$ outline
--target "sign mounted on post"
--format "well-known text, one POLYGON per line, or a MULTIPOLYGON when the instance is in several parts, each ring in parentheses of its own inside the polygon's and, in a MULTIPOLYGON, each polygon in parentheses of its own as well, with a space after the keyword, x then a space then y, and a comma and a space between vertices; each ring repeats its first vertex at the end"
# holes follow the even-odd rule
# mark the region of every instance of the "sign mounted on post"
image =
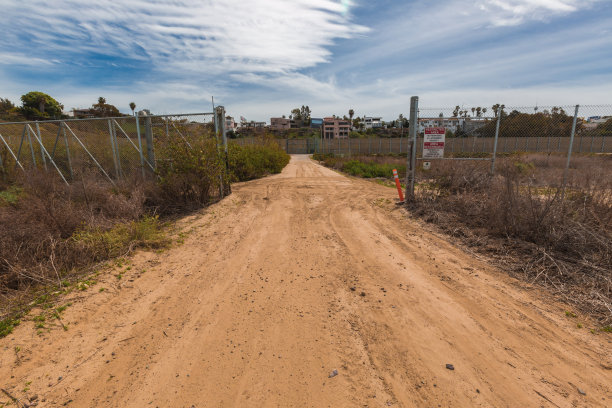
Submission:
POLYGON ((425 128, 424 133, 423 158, 443 158, 444 156, 445 135, 446 129, 443 127, 432 127, 430 128, 425 128))

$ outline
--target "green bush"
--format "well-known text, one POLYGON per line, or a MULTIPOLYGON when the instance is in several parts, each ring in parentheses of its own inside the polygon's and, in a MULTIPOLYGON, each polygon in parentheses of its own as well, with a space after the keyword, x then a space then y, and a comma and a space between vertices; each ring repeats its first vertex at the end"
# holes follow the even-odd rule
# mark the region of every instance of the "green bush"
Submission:
POLYGON ((393 169, 397 167, 392 164, 384 163, 369 163, 356 160, 352 160, 345 163, 344 164, 341 170, 351 175, 366 178, 393 178, 393 169))
POLYGON ((246 181, 262 177, 267 175, 280 173, 290 160, 290 156, 275 143, 264 141, 259 144, 241 146, 234 143, 230 143, 228 151, 228 156, 230 175, 232 181, 246 181))
POLYGON ((223 173, 223 165, 219 155, 215 139, 203 134, 189 140, 190 146, 182 139, 162 136, 155 140, 156 146, 157 166, 156 171, 158 191, 152 192, 150 201, 161 207, 164 212, 176 212, 198 208, 210 203, 212 199, 219 194, 220 177, 223 173))

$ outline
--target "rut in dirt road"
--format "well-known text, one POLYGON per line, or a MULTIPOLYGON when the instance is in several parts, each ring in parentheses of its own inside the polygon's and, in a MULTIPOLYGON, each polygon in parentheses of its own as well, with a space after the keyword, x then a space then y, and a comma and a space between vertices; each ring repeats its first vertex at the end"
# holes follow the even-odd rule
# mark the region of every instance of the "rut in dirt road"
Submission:
POLYGON ((409 220, 404 210, 394 205, 394 190, 369 182, 345 177, 318 165, 305 156, 295 156, 280 175, 233 186, 233 195, 180 223, 187 235, 184 244, 160 254, 142 252, 136 255, 121 282, 107 273, 91 291, 74 295, 63 320, 70 330, 53 330, 38 337, 30 322, 24 322, 12 335, 0 341, 0 385, 21 400, 36 393, 40 406, 101 407, 345 407, 438 407, 559 407, 612 405, 612 371, 609 335, 592 335, 565 318, 562 307, 518 283, 409 220), (96 286, 109 288, 100 293, 96 286))

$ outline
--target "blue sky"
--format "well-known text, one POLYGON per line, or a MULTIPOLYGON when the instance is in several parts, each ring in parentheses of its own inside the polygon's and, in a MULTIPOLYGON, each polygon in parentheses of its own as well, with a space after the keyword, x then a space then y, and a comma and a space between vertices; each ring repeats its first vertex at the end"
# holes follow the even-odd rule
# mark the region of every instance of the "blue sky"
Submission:
POLYGON ((310 105, 314 116, 344 114, 352 107, 358 115, 380 115, 389 120, 408 113, 410 96, 419 95, 421 106, 443 107, 466 106, 490 106, 497 102, 511 106, 593 104, 612 104, 612 0, 423 0, 419 1, 311 0, 133 0, 129 2, 66 0, 42 1, 4 0, 0 20, 0 94, 18 103, 20 95, 34 89, 49 93, 69 108, 90 106, 100 95, 126 113, 130 101, 155 113, 209 112, 211 96, 231 114, 259 121, 289 113, 294 106, 310 105))

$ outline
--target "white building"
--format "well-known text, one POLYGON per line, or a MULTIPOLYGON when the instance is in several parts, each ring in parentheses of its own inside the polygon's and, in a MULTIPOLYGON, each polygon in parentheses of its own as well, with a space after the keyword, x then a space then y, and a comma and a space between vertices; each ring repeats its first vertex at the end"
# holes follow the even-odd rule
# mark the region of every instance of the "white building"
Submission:
POLYGON ((382 123, 382 118, 380 117, 364 117, 363 120, 365 129, 382 128, 383 124, 382 123))
POLYGON ((425 128, 439 127, 443 127, 452 131, 452 132, 456 132, 457 129, 463 127, 465 119, 452 117, 453 118, 446 118, 436 117, 434 118, 419 118, 418 121, 419 122, 418 131, 419 133, 423 133, 425 128))
POLYGON ((489 121, 489 118, 475 118, 467 117, 469 118, 453 117, 436 117, 432 118, 418 118, 419 125, 418 128, 418 133, 423 133, 425 128, 438 127, 443 127, 455 133, 458 128, 466 132, 470 132, 483 126, 489 121))

